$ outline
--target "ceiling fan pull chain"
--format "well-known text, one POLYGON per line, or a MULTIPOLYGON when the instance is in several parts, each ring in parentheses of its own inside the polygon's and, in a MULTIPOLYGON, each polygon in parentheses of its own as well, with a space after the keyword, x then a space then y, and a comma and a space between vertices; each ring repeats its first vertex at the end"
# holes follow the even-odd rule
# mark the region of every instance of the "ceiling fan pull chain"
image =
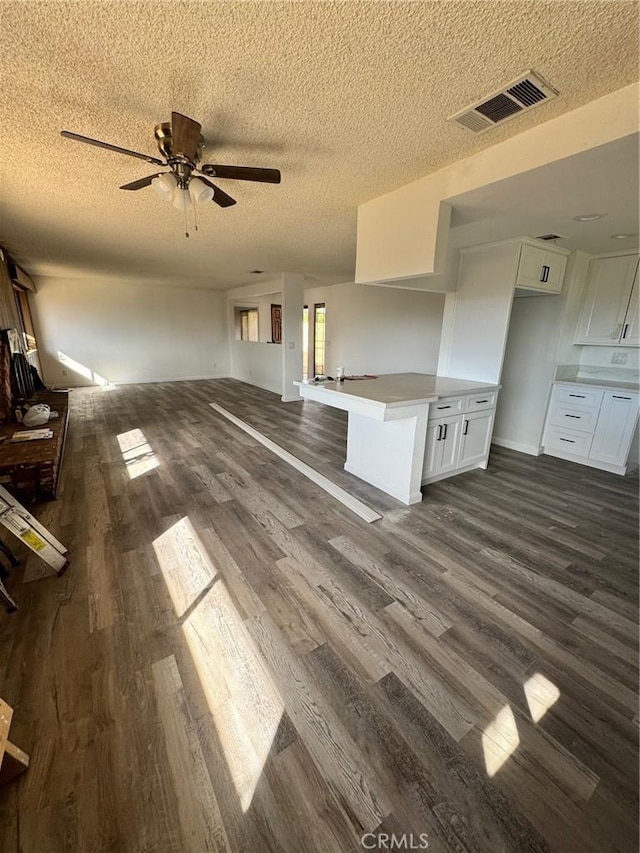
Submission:
POLYGON ((183 207, 184 216, 185 228, 185 237, 187 238, 189 237, 187 216, 186 203, 183 207))

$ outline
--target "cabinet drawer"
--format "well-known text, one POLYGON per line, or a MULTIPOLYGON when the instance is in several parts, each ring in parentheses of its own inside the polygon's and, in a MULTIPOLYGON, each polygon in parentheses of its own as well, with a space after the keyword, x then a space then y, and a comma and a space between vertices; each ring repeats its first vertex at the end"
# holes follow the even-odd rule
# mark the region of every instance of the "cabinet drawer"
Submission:
POLYGON ((593 390, 578 386, 561 386, 555 385, 552 400, 555 403, 567 404, 573 406, 588 407, 592 407, 599 411, 603 396, 603 391, 599 390, 593 390))
POLYGON ((575 431, 561 427, 549 425, 546 431, 544 444, 546 450, 553 450, 562 451, 577 456, 581 456, 588 457, 593 439, 593 435, 589 433, 575 431))
POLYGON ((567 429, 575 430, 592 433, 595 431, 599 413, 599 408, 591 407, 582 407, 554 402, 551 407, 549 418, 550 424, 567 429))
POLYGON ((471 412, 494 408, 496 407, 498 394, 497 390, 492 392, 487 392, 467 397, 466 402, 466 411, 471 412))
POLYGON ((452 397, 450 398, 443 398, 438 400, 434 403, 430 403, 429 414, 429 419, 435 419, 444 418, 458 413, 463 411, 465 401, 465 397, 452 397))

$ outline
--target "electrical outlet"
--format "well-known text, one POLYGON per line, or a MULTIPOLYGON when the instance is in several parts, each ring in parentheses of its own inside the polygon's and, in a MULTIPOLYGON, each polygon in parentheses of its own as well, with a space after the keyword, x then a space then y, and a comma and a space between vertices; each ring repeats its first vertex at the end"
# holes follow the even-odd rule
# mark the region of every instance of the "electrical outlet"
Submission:
POLYGON ((68 375, 68 371, 66 369, 62 369, 61 371, 61 375, 64 377, 66 377, 68 375))
POLYGON ((217 367, 217 363, 215 362, 212 363, 212 368, 216 368, 217 367))
POLYGON ((288 348, 291 349, 295 349, 295 342, 290 341, 289 343, 288 341, 288 348))
POLYGON ((612 364, 622 365, 627 363, 628 354, 624 352, 614 352, 611 360, 612 364))

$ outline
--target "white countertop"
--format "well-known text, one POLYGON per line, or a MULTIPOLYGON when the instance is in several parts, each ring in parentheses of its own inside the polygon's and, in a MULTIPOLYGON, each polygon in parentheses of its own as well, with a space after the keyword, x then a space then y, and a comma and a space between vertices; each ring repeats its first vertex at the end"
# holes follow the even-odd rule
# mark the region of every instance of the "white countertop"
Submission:
POLYGON ((640 388, 637 370, 622 368, 607 368, 578 365, 557 365, 554 383, 567 384, 565 383, 599 387, 605 389, 623 389, 637 392, 640 388))
MULTIPOLYGON (((401 373, 381 375, 374 379, 352 380, 346 379, 340 383, 334 381, 321 383, 298 381, 293 383, 301 389, 311 388, 326 395, 328 399, 339 397, 362 401, 385 408, 415 405, 434 402, 442 397, 492 390, 496 390, 501 386, 493 383, 486 383, 419 373, 401 373)), ((313 394, 316 399, 321 395, 313 394)))

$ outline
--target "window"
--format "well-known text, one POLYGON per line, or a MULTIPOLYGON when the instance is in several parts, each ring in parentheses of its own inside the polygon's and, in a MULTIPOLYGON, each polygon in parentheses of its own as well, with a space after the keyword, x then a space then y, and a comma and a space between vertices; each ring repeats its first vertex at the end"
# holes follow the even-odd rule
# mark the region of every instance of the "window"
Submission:
POLYGON ((36 349, 36 340, 27 293, 25 289, 13 282, 13 286, 18 314, 24 335, 26 349, 31 350, 36 349))
POLYGON ((236 330, 236 339, 244 341, 259 342, 258 317, 258 309, 254 308, 235 308, 236 330))
POLYGON ((325 303, 316 303, 314 307, 313 336, 314 370, 314 375, 324 375, 325 371, 325 356, 326 340, 325 336, 326 332, 325 327, 326 310, 325 303))
POLYGON ((303 347, 302 351, 303 365, 303 379, 309 379, 309 308, 305 305, 303 309, 303 347))

